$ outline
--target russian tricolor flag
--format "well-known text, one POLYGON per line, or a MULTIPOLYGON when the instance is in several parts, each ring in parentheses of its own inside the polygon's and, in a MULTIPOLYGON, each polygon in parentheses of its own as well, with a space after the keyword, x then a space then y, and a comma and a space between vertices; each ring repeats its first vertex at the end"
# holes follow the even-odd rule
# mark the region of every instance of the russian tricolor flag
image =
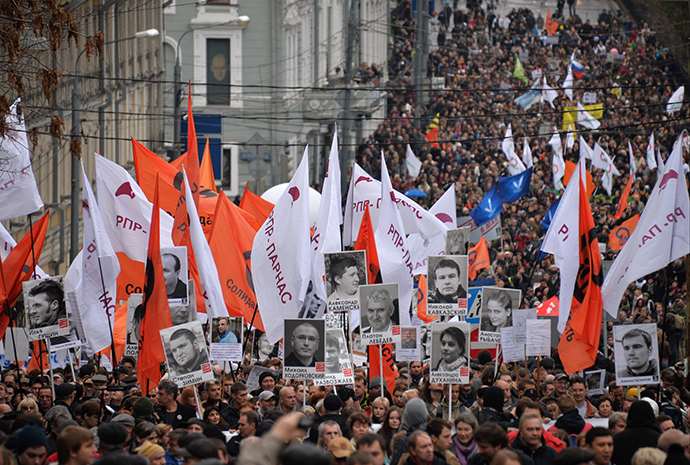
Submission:
POLYGON ((571 66, 573 74, 576 78, 581 79, 583 75, 583 69, 584 69, 582 64, 578 62, 573 59, 571 62, 571 66))

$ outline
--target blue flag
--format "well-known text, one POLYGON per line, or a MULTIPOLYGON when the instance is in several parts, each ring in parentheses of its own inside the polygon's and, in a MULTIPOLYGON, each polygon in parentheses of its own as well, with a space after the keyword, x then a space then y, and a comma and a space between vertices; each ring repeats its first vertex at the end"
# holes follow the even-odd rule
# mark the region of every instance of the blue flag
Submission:
POLYGON ((503 202, 498 192, 497 186, 495 183, 486 194, 479 204, 475 208, 471 210, 469 214, 474 220, 477 226, 480 226, 490 221, 500 214, 503 209, 503 202))
POLYGON ((494 219, 503 209, 503 203, 511 203, 516 201, 528 193, 533 169, 530 168, 516 175, 505 177, 500 177, 487 193, 482 200, 469 214, 474 220, 478 227, 494 219))
POLYGON ((562 197, 561 197, 554 202, 547 212, 542 221, 542 225, 544 229, 544 232, 548 231, 549 228, 554 216, 559 204, 562 197))
POLYGON ((497 181, 498 190, 502 203, 512 203, 529 193, 531 178, 533 168, 531 167, 521 173, 507 177, 500 177, 497 181))

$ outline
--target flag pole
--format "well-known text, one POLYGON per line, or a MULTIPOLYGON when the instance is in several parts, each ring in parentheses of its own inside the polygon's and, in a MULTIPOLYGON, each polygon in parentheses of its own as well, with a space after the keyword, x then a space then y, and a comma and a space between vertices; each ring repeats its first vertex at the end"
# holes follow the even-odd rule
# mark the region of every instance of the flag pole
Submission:
MULTIPOLYGON (((223 369, 221 377, 221 398, 220 400, 222 404, 224 397, 224 383, 226 371, 226 360, 223 360, 223 369)), ((232 370, 232 365, 231 367, 231 372, 232 370)))
POLYGON ((451 421, 452 403, 452 388, 453 384, 449 382, 448 389, 448 421, 451 421))
MULTIPOLYGON (((254 326, 253 324, 258 310, 258 306, 256 306, 254 311, 249 325, 250 328, 254 326)), ((248 342, 246 337, 243 343, 242 356, 243 357, 246 350, 247 342, 248 342)), ((239 372, 240 367, 241 365, 241 361, 238 365, 237 371, 239 372)), ((231 366, 231 370, 234 374, 234 372, 231 366)), ((233 378, 234 380, 235 376, 233 373, 233 378)), ((239 376, 239 374, 236 375, 239 376)))
MULTIPOLYGON (((76 378, 73 361, 70 348, 67 349, 67 350, 70 367, 73 381, 77 382, 76 381, 76 378)), ((119 384, 119 379, 117 381, 119 384)))
POLYGON ((50 343, 48 338, 46 338, 45 341, 47 347, 48 357, 48 365, 49 365, 51 384, 50 382, 53 401, 54 403, 55 401, 55 385, 53 381, 53 369, 51 361, 51 352, 50 343))
MULTIPOLYGON (((16 344, 16 331, 17 327, 16 316, 13 323, 15 331, 12 332, 12 338, 13 348, 15 360, 16 371, 17 381, 18 385, 21 377, 20 375, 18 361, 19 363, 18 358, 16 344)), ((52 379, 52 373, 51 375, 51 381, 52 379)), ((52 386, 52 381, 51 384, 52 386)))
POLYGON ((114 338, 112 324, 108 308, 109 307, 107 297, 107 293, 104 281, 103 273, 101 263, 101 259, 98 254, 97 258, 99 270, 100 278, 102 284, 103 292, 103 301, 108 322, 108 326, 111 339, 111 346, 113 366, 118 366, 118 361, 116 356, 114 338))
POLYGON ((380 377, 380 397, 384 397, 385 384, 383 372, 383 363, 382 348, 382 344, 378 344, 379 352, 380 377))
POLYGON ((31 248, 33 265, 32 276, 33 279, 36 279, 36 267, 37 265, 35 256, 34 245, 33 226, 32 217, 30 213, 28 216, 30 224, 30 230, 31 248))

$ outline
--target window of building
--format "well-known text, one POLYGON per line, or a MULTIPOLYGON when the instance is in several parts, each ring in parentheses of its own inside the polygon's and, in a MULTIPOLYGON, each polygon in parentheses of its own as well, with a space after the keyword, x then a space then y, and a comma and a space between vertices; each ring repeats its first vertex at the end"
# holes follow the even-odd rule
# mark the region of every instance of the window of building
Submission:
POLYGON ((224 38, 208 38, 206 41, 207 61, 206 59, 207 71, 207 105, 230 105, 230 39, 224 38))

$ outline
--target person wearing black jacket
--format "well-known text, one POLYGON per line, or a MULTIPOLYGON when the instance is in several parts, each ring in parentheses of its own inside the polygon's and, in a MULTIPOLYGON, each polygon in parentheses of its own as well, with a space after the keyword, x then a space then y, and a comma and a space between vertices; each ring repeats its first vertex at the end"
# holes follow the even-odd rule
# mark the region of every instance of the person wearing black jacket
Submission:
POLYGON ((661 432, 651 406, 648 402, 641 400, 633 403, 629 410, 626 425, 626 429, 622 431, 614 436, 614 450, 612 458, 612 462, 618 465, 630 465, 633 456, 638 449, 645 447, 657 447, 657 442, 661 432))
POLYGON ((318 428, 320 424, 326 421, 335 421, 340 427, 343 437, 350 439, 351 437, 349 429, 347 425, 347 419, 340 414, 340 410, 342 407, 342 402, 338 396, 331 394, 324 399, 324 415, 315 419, 308 438, 309 442, 316 444, 318 442, 319 436, 318 428))
POLYGON ((504 395, 503 390, 499 387, 493 386, 488 388, 483 397, 483 405, 481 410, 477 414, 477 418, 480 425, 491 422, 500 425, 506 432, 509 427, 514 427, 514 418, 510 413, 503 411, 504 395))
POLYGON ((163 380, 159 383, 155 408, 156 413, 161 422, 168 424, 174 429, 184 427, 187 421, 196 416, 195 408, 189 406, 183 405, 176 401, 178 393, 178 388, 177 384, 169 380, 163 380))
POLYGON ((552 448, 547 446, 543 437, 542 420, 537 414, 531 413, 526 413, 520 418, 519 433, 511 445, 513 449, 523 453, 532 459, 536 465, 551 465, 556 455, 556 451, 552 448))

